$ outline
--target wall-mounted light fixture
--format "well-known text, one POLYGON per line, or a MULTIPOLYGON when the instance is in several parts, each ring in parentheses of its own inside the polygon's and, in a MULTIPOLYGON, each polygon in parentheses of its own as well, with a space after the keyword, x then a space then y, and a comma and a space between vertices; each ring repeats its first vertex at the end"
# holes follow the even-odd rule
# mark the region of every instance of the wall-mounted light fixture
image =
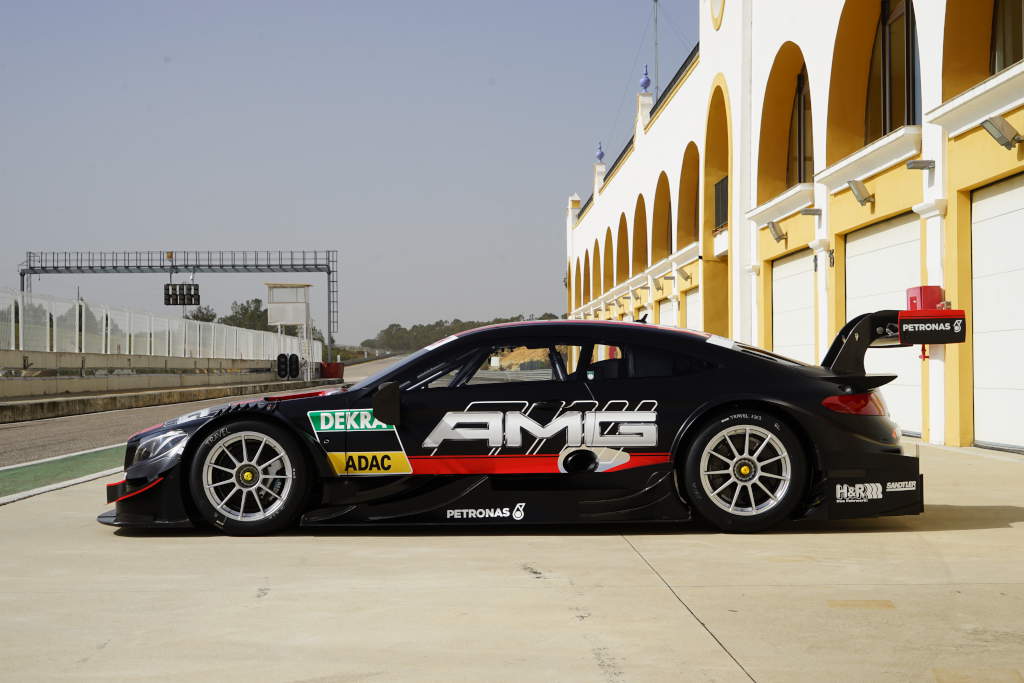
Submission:
POLYGON ((822 214, 822 210, 819 208, 803 208, 805 209, 800 209, 799 213, 802 215, 818 216, 819 218, 822 214))
POLYGON ((687 271, 683 270, 678 270, 680 271, 676 271, 679 273, 683 280, 688 282, 692 280, 692 277, 687 271))
POLYGON ((906 168, 912 170, 933 170, 935 167, 935 160, 928 160, 920 159, 918 160, 911 160, 906 162, 906 168))
POLYGON ((1001 116, 993 116, 981 122, 981 127, 998 143, 1007 149, 1013 149, 1016 144, 1024 142, 1024 138, 1006 119, 1001 116))
POLYGON ((862 206, 870 203, 874 205, 875 199, 875 195, 869 192, 863 182, 859 180, 852 179, 847 182, 848 186, 857 202, 862 206))
POLYGON ((771 236, 777 243, 787 239, 787 235, 776 221, 768 221, 767 227, 771 236))

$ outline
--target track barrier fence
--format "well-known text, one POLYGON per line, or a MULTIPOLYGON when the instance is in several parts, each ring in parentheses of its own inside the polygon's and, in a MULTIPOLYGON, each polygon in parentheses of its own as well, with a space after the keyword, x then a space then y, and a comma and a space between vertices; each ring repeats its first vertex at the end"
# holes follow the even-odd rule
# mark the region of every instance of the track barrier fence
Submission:
MULTIPOLYGON (((70 299, 30 292, 0 289, 0 350, 9 350, 233 359, 242 360, 273 360, 279 353, 304 355, 302 338, 266 331, 252 330, 216 323, 175 318, 82 300, 70 299)), ((308 359, 318 363, 323 357, 323 343, 313 340, 308 359)))

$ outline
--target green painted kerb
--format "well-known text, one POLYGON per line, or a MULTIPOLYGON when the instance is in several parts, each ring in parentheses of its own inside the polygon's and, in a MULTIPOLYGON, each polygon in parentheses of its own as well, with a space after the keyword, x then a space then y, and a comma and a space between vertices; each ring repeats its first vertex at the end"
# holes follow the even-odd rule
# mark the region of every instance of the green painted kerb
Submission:
POLYGON ((378 420, 374 417, 371 409, 348 409, 344 410, 312 411, 307 414, 314 432, 351 432, 374 431, 393 431, 394 427, 378 420))
MULTIPOLYGON (((60 482, 67 481, 117 467, 123 463, 125 447, 121 446, 102 449, 66 458, 0 471, 0 498, 60 482)), ((102 502, 102 491, 97 499, 102 502)))

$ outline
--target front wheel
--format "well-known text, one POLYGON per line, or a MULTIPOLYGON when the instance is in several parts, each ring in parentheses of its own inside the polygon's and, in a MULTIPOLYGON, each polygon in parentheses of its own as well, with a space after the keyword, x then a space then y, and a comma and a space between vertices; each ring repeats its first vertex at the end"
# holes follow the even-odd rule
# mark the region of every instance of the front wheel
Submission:
POLYGON ((277 532, 292 524, 300 513, 308 488, 308 468, 297 441, 282 428, 258 421, 237 421, 219 428, 209 435, 198 448, 190 468, 190 488, 194 503, 205 520, 226 533, 234 535, 257 535, 277 532))
POLYGON ((786 424, 771 414, 756 410, 739 409, 719 416, 699 432, 688 451, 684 465, 683 476, 687 497, 700 514, 722 530, 742 532, 761 531, 789 517, 799 502, 807 481, 807 459, 796 436, 786 424))

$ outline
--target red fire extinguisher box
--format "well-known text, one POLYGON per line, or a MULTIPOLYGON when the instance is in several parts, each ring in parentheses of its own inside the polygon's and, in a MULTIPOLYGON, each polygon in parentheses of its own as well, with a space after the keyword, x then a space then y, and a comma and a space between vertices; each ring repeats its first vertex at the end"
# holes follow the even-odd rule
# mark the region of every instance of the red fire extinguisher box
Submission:
POLYGON ((941 286, 929 285, 908 288, 906 292, 907 302, 907 310, 932 310, 941 308, 943 300, 943 291, 941 286))

